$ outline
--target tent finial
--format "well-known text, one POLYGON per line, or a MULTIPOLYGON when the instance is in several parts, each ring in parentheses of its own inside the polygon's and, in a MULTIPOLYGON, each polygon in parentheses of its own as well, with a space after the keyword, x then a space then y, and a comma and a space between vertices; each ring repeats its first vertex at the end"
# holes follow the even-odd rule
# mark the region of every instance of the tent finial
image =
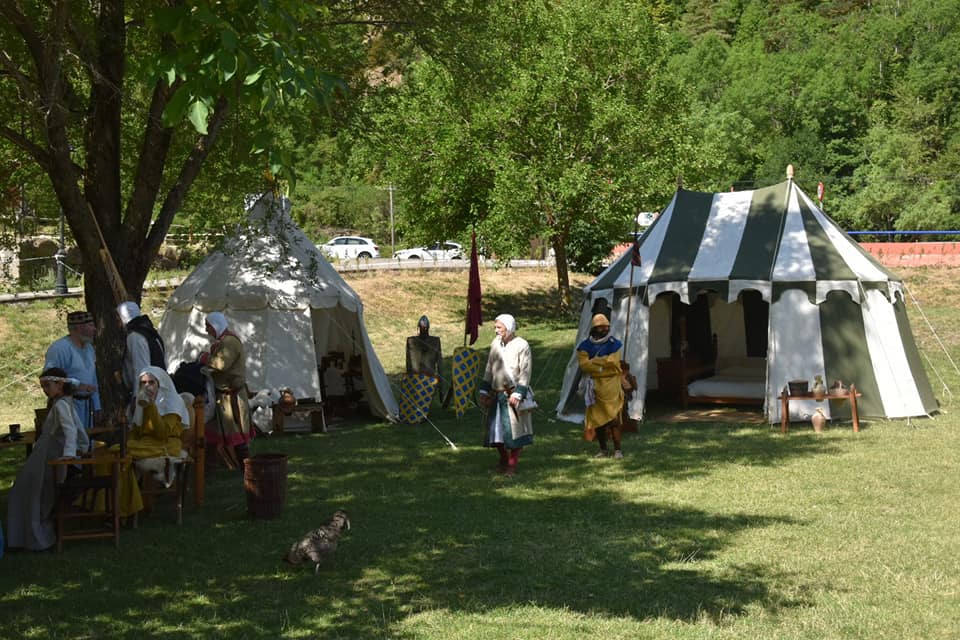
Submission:
POLYGON ((788 180, 793 180, 794 176, 794 168, 792 164, 788 164, 786 170, 786 175, 788 180))
POLYGON ((683 179, 681 174, 677 174, 677 189, 681 189, 683 186, 683 179))

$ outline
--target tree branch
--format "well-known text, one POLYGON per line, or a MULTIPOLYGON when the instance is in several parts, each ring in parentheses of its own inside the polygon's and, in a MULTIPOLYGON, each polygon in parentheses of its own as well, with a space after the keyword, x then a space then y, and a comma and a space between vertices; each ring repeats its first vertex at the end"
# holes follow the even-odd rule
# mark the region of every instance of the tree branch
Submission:
POLYGON ((36 90, 35 82, 23 73, 6 51, 0 49, 0 64, 15 81, 17 85, 23 94, 25 101, 34 104, 38 103, 38 94, 36 90))
POLYGON ((29 51, 31 56, 38 65, 43 59, 43 43, 37 32, 33 29, 33 23, 23 12, 14 0, 0 0, 0 16, 3 16, 14 28, 21 36, 29 51))
POLYGON ((0 126, 0 135, 14 144, 14 145, 28 153, 33 160, 47 173, 50 169, 50 157, 45 149, 35 144, 29 139, 18 132, 6 126, 0 126))
POLYGON ((172 86, 168 86, 165 80, 158 80, 154 88, 148 112, 141 150, 133 183, 133 188, 126 206, 124 220, 128 223, 123 226, 130 229, 144 229, 150 222, 162 180, 163 174, 173 135, 173 129, 162 125, 162 114, 171 97, 179 85, 179 80, 172 86))
POLYGON ((145 258, 155 256, 177 212, 180 208, 190 188, 197 177, 204 162, 211 152, 230 113, 230 104, 226 97, 220 96, 215 105, 214 111, 208 122, 208 133, 200 137, 185 161, 176 181, 165 198, 158 216, 149 234, 142 252, 145 258))

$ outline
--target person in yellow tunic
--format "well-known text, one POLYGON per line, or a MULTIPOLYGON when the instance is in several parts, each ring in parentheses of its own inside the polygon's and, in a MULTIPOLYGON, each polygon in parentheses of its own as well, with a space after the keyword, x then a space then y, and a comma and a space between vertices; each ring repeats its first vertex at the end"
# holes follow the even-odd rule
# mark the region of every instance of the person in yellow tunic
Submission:
POLYGON ((127 442, 127 451, 135 460, 165 456, 183 457, 181 436, 184 429, 188 428, 190 423, 190 414, 183 400, 177 392, 172 380, 164 370, 155 366, 149 366, 142 370, 138 375, 139 386, 136 405, 127 442))
MULTIPOLYGON (((177 392, 174 383, 164 369, 156 366, 146 366, 137 376, 138 386, 136 401, 127 441, 127 452, 133 459, 134 466, 142 477, 149 476, 147 460, 164 457, 183 458, 187 455, 182 446, 181 434, 190 424, 190 414, 183 400, 177 392)), ((125 476, 122 481, 120 494, 121 504, 121 515, 127 515, 126 511, 136 506, 128 496, 135 494, 140 504, 138 510, 144 506, 139 493, 139 485, 135 482, 130 487, 125 476)))
POLYGON ((597 457, 609 457, 607 445, 608 431, 613 440, 615 458, 622 458, 621 441, 622 430, 621 417, 624 395, 621 380, 622 343, 610 333, 610 322, 604 314, 598 313, 592 317, 590 333, 578 346, 576 354, 584 380, 586 411, 585 419, 584 438, 589 441, 597 439, 600 447, 597 457))

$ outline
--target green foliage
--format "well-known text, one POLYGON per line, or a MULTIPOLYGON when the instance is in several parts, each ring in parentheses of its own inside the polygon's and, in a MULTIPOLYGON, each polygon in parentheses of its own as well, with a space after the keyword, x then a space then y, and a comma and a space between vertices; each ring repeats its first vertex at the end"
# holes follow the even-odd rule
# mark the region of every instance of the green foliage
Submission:
MULTIPOLYGON (((667 193, 685 161, 698 155, 700 146, 685 138, 685 93, 668 75, 658 73, 666 46, 646 6, 639 3, 604 3, 601 10, 578 2, 538 3, 501 3, 463 48, 481 45, 479 81, 469 83, 441 60, 425 59, 413 64, 401 88, 381 97, 382 105, 374 118, 378 135, 370 137, 404 202, 400 224, 424 234, 457 235, 476 225, 486 248, 505 258, 529 253, 531 238, 545 237, 564 246, 575 224, 588 225, 601 242, 573 244, 576 249, 595 251, 629 229, 634 212, 654 206, 667 193)), ((575 264, 587 264, 599 255, 574 256, 575 264)))

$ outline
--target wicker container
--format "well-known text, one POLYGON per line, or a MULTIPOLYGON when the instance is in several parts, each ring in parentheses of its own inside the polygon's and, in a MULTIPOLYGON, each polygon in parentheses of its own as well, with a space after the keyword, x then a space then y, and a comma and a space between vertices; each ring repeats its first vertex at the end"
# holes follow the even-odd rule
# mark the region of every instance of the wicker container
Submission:
POLYGON ((248 514, 254 519, 273 519, 280 516, 285 505, 287 476, 287 454, 258 454, 244 460, 244 486, 246 493, 248 514))

